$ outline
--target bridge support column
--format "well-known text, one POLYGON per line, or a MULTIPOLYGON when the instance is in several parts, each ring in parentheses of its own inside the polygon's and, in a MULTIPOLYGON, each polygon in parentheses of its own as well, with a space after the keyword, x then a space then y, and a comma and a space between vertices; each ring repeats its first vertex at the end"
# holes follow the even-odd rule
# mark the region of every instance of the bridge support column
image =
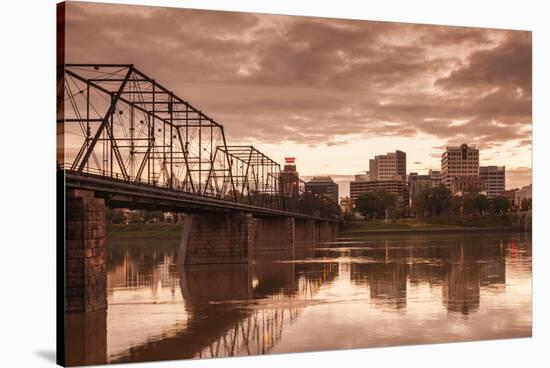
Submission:
POLYGON ((315 220, 295 219, 295 240, 296 248, 303 247, 310 247, 314 246, 316 242, 315 225, 315 220))
POLYGON ((295 219, 292 217, 276 217, 272 218, 254 218, 254 251, 267 251, 288 252, 292 255, 294 254, 295 244, 295 219))
POLYGON ((191 264, 202 264, 247 263, 252 260, 253 244, 253 220, 252 215, 239 213, 235 214, 214 213, 187 214, 183 220, 178 263, 191 264))
POLYGON ((325 242, 329 242, 334 241, 338 233, 338 224, 326 221, 320 221, 316 223, 316 229, 317 241, 320 243, 325 242))
POLYGON ((105 205, 103 199, 95 198, 93 192, 80 190, 68 190, 66 196, 65 261, 65 278, 66 282, 65 293, 65 312, 87 312, 107 308, 106 275, 105 224, 105 205))

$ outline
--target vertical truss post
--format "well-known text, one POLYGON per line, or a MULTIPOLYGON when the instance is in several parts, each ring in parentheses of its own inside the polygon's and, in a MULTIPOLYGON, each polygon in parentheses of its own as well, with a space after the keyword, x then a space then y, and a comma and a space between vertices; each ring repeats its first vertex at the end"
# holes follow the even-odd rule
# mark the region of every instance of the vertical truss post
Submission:
POLYGON ((97 131, 86 152, 78 168, 78 172, 82 172, 84 168, 87 163, 92 152, 104 129, 108 122, 109 117, 112 115, 116 107, 116 104, 122 93, 131 75, 133 70, 133 66, 132 65, 128 67, 128 71, 118 90, 115 95, 107 112, 102 120, 101 124, 97 131))

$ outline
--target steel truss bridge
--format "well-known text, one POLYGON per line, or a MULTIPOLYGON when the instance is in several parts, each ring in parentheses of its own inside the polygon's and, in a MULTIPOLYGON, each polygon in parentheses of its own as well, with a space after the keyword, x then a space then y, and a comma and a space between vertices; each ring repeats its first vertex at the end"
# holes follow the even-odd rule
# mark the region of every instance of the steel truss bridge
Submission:
POLYGON ((341 221, 340 207, 325 197, 305 190, 304 182, 294 175, 282 172, 279 164, 253 146, 233 146, 227 144, 223 126, 200 110, 130 64, 66 64, 58 68, 57 99, 58 152, 57 157, 58 172, 63 174, 67 188, 88 189, 105 198, 111 207, 153 208, 164 210, 219 210, 228 211, 243 210, 260 215, 278 215, 341 221))

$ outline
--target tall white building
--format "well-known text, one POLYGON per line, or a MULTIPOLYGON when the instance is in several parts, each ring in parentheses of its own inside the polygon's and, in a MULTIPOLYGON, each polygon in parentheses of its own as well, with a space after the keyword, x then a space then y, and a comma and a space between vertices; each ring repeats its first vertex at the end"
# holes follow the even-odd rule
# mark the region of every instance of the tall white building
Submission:
POLYGON ((505 166, 479 166, 479 176, 481 181, 485 183, 485 189, 489 198, 493 198, 497 196, 502 194, 505 190, 505 166))
POLYGON ((388 153, 385 155, 379 155, 374 158, 369 160, 369 181, 374 181, 395 180, 397 176, 402 182, 406 182, 406 153, 398 150, 397 151, 388 153))
POLYGON ((452 190, 453 186, 453 181, 463 181, 465 180, 473 182, 477 179, 479 182, 479 150, 474 146, 469 146, 465 143, 459 146, 448 146, 441 156, 441 179, 443 184, 452 190))

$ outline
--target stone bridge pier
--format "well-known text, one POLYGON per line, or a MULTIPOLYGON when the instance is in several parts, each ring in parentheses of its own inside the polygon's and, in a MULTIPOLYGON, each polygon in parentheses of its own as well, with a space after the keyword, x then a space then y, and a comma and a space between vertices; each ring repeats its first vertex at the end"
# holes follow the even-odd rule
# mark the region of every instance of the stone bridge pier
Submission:
POLYGON ((264 252, 269 251, 294 253, 295 245, 295 219, 292 217, 279 217, 269 218, 254 218, 254 250, 257 252, 264 252))
POLYGON ((316 244, 334 241, 338 233, 338 224, 336 223, 325 221, 317 221, 316 224, 316 240, 317 240, 316 244))
POLYGON ((315 246, 317 244, 316 227, 316 221, 307 219, 295 219, 295 243, 297 248, 307 248, 315 246))
POLYGON ((294 257, 296 248, 311 248, 321 243, 333 241, 338 234, 338 224, 326 221, 319 221, 289 217, 254 217, 250 214, 201 213, 185 215, 183 222, 178 263, 189 264, 251 263, 255 256, 268 257, 270 253, 279 256, 283 254, 294 257))
POLYGON ((65 247, 65 312, 87 312, 107 308, 106 277, 105 219, 105 204, 103 199, 95 198, 93 192, 80 190, 67 190, 66 196, 65 247))
POLYGON ((186 215, 183 220, 178 263, 191 264, 242 263, 251 263, 256 252, 285 252, 293 257, 295 244, 294 233, 294 217, 254 217, 250 214, 201 213, 186 215))
POLYGON ((247 263, 251 261, 253 256, 254 234, 254 220, 251 214, 237 213, 213 213, 199 213, 189 214, 183 217, 178 263, 193 264, 238 263, 247 263))

